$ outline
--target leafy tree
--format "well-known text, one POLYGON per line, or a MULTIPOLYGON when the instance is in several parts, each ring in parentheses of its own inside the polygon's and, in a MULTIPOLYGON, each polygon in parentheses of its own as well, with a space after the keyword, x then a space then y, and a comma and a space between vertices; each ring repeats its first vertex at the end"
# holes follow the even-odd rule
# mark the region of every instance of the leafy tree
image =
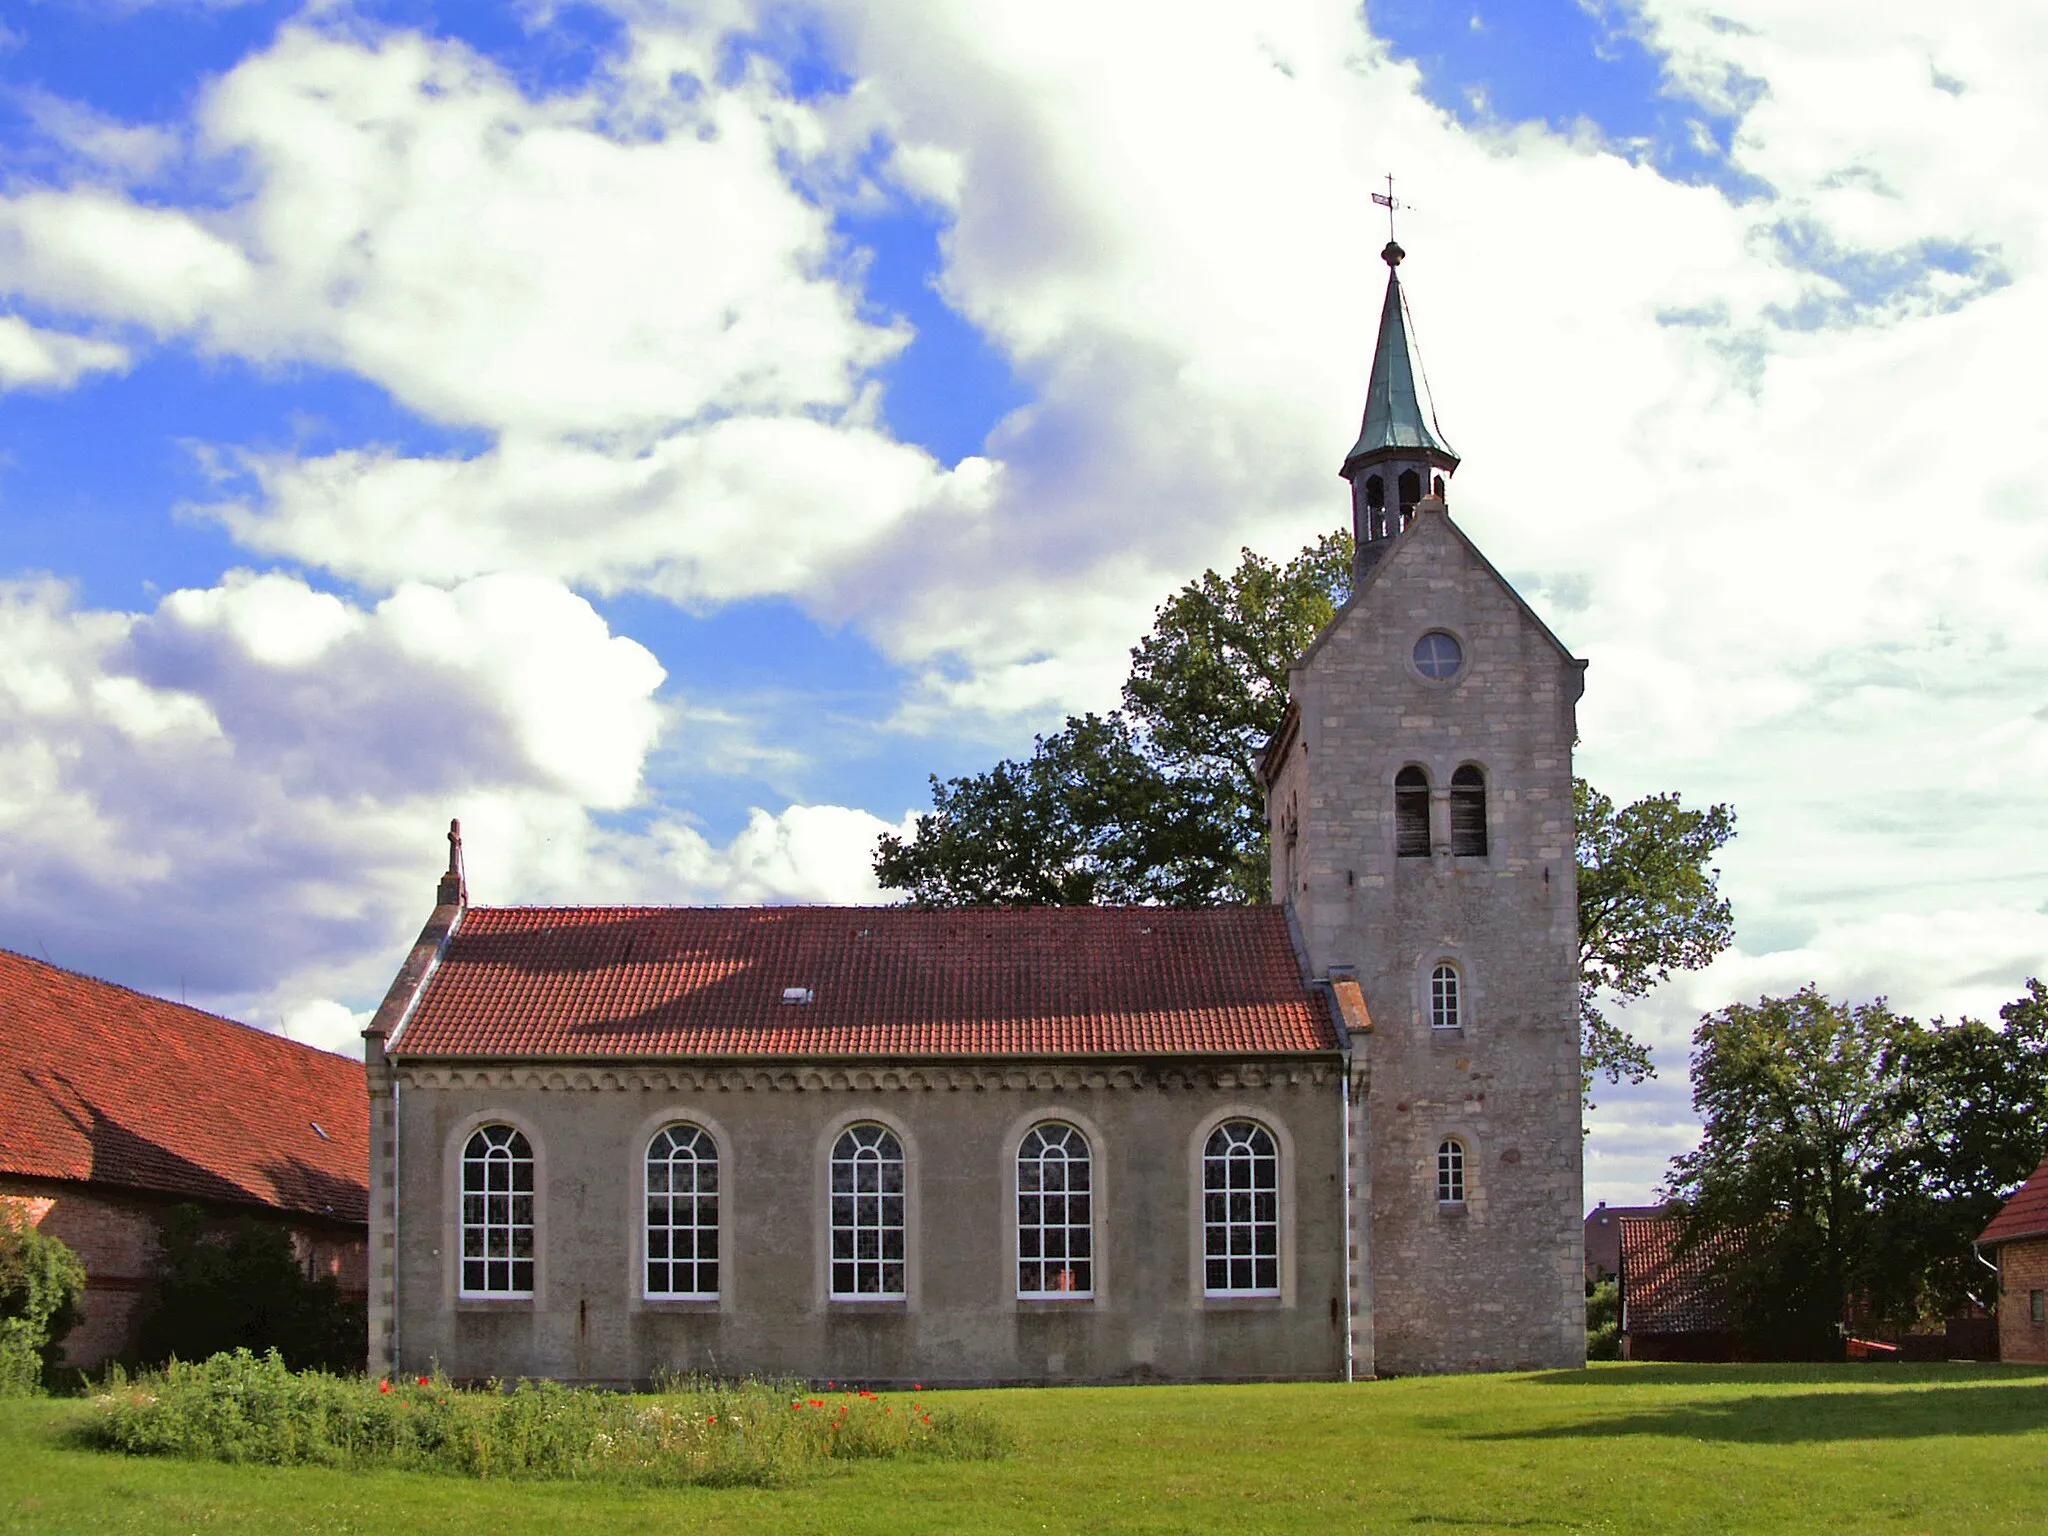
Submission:
POLYGON ((1587 1335, 1586 1358, 1590 1360, 1617 1360, 1621 1358, 1619 1289, 1617 1281, 1606 1280, 1589 1287, 1586 1296, 1586 1325, 1587 1335))
POLYGON ((1655 1071, 1646 1048, 1604 1015, 1599 999, 1604 990, 1625 1002, 1637 1000, 1676 971, 1702 968, 1732 940, 1733 924, 1730 904, 1719 895, 1712 859, 1734 834, 1734 812, 1725 804, 1689 810, 1675 794, 1652 795, 1622 808, 1582 779, 1574 779, 1580 946, 1580 1008, 1585 1040, 1583 1058, 1588 1089, 1595 1072, 1604 1072, 1611 1081, 1640 1082, 1655 1071))
POLYGON ((258 1353, 275 1348, 293 1369, 362 1370, 367 1347, 367 1320, 363 1304, 344 1300, 333 1275, 307 1277, 295 1256, 290 1232, 275 1223, 242 1217, 218 1226, 197 1206, 183 1204, 166 1212, 159 1225, 159 1261, 152 1305, 137 1335, 136 1353, 144 1363, 156 1364, 173 1357, 192 1362, 240 1348, 258 1353))
MULTIPOLYGON (((1230 575, 1209 571, 1168 598, 1137 647, 1118 711, 1070 717, 1061 731, 1037 739, 1029 759, 1002 761, 982 774, 931 783, 934 805, 908 839, 884 834, 873 863, 881 884, 929 907, 1140 902, 1183 906, 1271 900, 1264 796, 1254 760, 1285 715, 1288 670, 1350 594, 1354 542, 1343 530, 1322 537, 1282 565, 1246 549, 1230 575)), ((1692 811, 1668 793, 1623 807, 1579 782, 1582 1013, 1585 1074, 1638 1082, 1653 1072, 1648 1051, 1599 1009, 1601 992, 1633 1001, 1676 970, 1701 966, 1728 943, 1732 921, 1709 861, 1733 834, 1734 814, 1725 805, 1692 811)))
POLYGON ((1789 997, 1733 1005, 1703 1019, 1694 1033, 1693 1102, 1704 1123, 1698 1149, 1674 1160, 1668 1193, 1685 1205, 1688 1243, 1715 1237, 1732 1257, 1725 1275, 1741 1332, 1768 1354, 1799 1356, 1825 1352, 1860 1277, 1872 1228, 1873 1183, 1898 1142, 1898 1050, 1906 1025, 1881 1002, 1855 1007, 1833 1003, 1810 985, 1789 997))
POLYGON ((1898 1141, 1876 1171, 1879 1228, 1864 1278, 1872 1305, 1883 1316, 1902 1321, 1950 1316, 1968 1300, 1989 1300, 1986 1272, 1972 1255, 1970 1243, 2041 1160, 2048 1131, 2048 987, 2031 978, 2022 997, 2001 1007, 1999 1026, 1966 1018, 1909 1029, 1899 1045, 1898 1141))
POLYGON ((87 1278, 83 1264, 67 1245, 28 1222, 12 1203, 0 1201, 0 1396, 34 1393, 57 1366, 63 1337, 82 1319, 81 1305, 87 1278))
POLYGON ((1832 1002, 1810 985, 1791 996, 1732 1006, 1704 1019, 1694 1035, 1694 1104, 1705 1124, 1698 1149, 1674 1161, 1667 1191, 1683 1203, 1687 1243, 1709 1242, 1733 1256, 1724 1275, 1743 1330, 1760 1351, 1798 1356, 1824 1351, 1852 1303, 1875 1322, 1903 1325, 1939 1319, 1982 1287, 1969 1242, 2039 1161, 2048 1113, 2048 991, 2031 979, 2024 996, 2001 1010, 2001 1023, 1920 1024, 1876 1002, 1858 1007, 1832 1002))

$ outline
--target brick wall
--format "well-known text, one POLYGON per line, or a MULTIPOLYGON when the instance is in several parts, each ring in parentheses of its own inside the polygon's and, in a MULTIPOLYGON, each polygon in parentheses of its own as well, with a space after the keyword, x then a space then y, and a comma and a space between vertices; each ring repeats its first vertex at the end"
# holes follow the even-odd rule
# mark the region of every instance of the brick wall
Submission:
POLYGON ((2048 1363, 2048 1322, 2033 1321, 2032 1293, 2042 1291, 2044 1304, 2048 1304, 2048 1237, 2006 1243, 1999 1251, 2001 1286, 1998 1315, 2000 1358, 2009 1362, 2048 1363))
MULTIPOLYGON (((32 1224, 74 1249, 86 1267, 88 1279, 83 1322, 62 1341, 66 1365, 92 1371, 129 1346, 154 1273, 159 1217, 177 1201, 69 1182, 0 1177, 0 1200, 28 1217, 32 1224)), ((345 1296, 362 1297, 367 1286, 367 1244, 362 1233, 294 1225, 294 1251, 311 1273, 335 1275, 345 1296)))

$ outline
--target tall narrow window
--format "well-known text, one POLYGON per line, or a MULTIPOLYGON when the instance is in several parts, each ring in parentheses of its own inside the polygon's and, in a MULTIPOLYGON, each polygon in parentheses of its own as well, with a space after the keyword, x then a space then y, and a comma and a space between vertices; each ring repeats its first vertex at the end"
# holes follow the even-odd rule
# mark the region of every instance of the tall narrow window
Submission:
POLYGON ((1400 473, 1397 483, 1398 496, 1405 523, 1407 514, 1422 497, 1422 483, 1419 474, 1412 469, 1400 473))
POLYGON ((907 1236, 904 1158, 900 1140, 884 1126, 869 1123, 850 1126, 835 1142, 830 1168, 830 1292, 834 1298, 897 1298, 906 1295, 907 1236))
POLYGON ((1445 1205, 1462 1205, 1466 1199, 1465 1150, 1461 1142, 1454 1138, 1447 1138, 1439 1144, 1437 1159, 1437 1186, 1439 1203, 1445 1205))
POLYGON ((716 1146, 709 1134, 695 1125, 675 1124, 658 1131, 648 1147, 646 1163, 645 1294, 652 1298, 715 1298, 719 1290, 719 1172, 716 1146))
POLYGON ((1411 766, 1401 769, 1395 778, 1396 854, 1400 857, 1428 857, 1431 851, 1430 812, 1431 792, 1427 774, 1420 767, 1411 766))
POLYGON ((1279 1292, 1278 1156, 1272 1133, 1254 1120, 1226 1120, 1212 1132, 1205 1146, 1203 1170, 1204 1224, 1204 1289, 1211 1296, 1271 1295, 1279 1292))
POLYGON ((1383 538, 1387 535, 1387 521, 1385 507, 1385 486, 1383 478, 1378 475, 1370 475, 1365 482, 1365 495, 1367 511, 1366 536, 1369 540, 1383 538))
POLYGON ((1430 987, 1430 1012, 1432 1028, 1448 1030, 1462 1028, 1462 1003, 1459 971, 1450 963, 1441 963, 1433 968, 1430 987))
POLYGON ((535 1261, 534 1160, 529 1140, 511 1125, 495 1124, 478 1128, 467 1141, 462 1161, 461 1292, 465 1296, 521 1297, 533 1294, 535 1261))
POLYGON ((1030 1129, 1020 1145, 1017 1163, 1018 1294, 1025 1297, 1083 1297, 1092 1295, 1092 1168, 1088 1141, 1075 1126, 1049 1121, 1030 1129))
POLYGON ((1452 854, 1460 856, 1485 856, 1488 850, 1486 787, 1483 771, 1474 765, 1465 764, 1454 771, 1450 793, 1452 854))

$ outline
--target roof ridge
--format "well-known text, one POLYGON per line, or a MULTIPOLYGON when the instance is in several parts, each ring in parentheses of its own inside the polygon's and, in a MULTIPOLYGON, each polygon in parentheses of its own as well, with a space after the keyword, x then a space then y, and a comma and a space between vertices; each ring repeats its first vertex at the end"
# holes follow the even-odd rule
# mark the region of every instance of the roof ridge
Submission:
POLYGON ((348 1063, 355 1063, 355 1058, 292 1038, 288 1035, 181 1001, 172 1000, 128 984, 61 965, 0 946, 0 957, 20 960, 37 969, 52 972, 123 993, 147 1003, 177 1009, 188 1014, 245 1031, 260 1038, 348 1063))

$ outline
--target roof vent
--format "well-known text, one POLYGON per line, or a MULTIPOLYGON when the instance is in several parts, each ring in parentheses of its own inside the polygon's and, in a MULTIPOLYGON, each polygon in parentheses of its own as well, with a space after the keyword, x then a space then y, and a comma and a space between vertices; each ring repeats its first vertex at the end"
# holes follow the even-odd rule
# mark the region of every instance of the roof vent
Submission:
POLYGON ((814 992, 811 988, 793 986, 784 988, 781 995, 781 1002, 786 1005, 808 1005, 814 1002, 814 992))

